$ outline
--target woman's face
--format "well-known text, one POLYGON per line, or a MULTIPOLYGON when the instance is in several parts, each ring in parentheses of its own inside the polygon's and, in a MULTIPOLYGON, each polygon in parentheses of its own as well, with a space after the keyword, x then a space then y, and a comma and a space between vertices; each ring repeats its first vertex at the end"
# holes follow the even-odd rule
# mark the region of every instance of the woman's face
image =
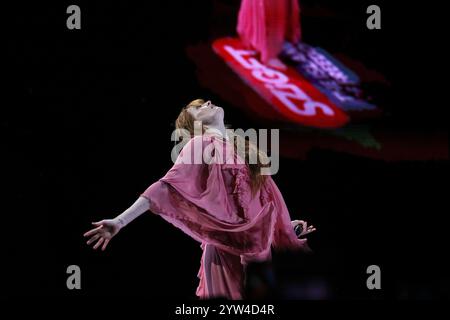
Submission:
POLYGON ((199 106, 194 107, 194 106, 188 108, 187 110, 193 117, 197 121, 202 121, 202 124, 207 125, 211 124, 215 124, 223 122, 224 114, 224 110, 220 107, 213 104, 209 100, 199 106))

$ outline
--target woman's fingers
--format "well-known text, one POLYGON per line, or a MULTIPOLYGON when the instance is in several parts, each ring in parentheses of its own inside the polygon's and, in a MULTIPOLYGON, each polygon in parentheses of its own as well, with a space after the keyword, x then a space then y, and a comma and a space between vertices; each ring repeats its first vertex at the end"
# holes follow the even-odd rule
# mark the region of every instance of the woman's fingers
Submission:
POLYGON ((102 247, 102 250, 103 252, 106 248, 110 240, 111 239, 105 239, 105 240, 102 247))
POLYGON ((95 241, 99 238, 100 238, 100 235, 98 234, 96 234, 87 241, 87 245, 89 245, 95 241))
POLYGON ((93 249, 95 249, 95 250, 103 243, 104 239, 102 236, 94 246, 93 249))
POLYGON ((88 241, 86 242, 88 246, 96 241, 97 241, 93 247, 93 249, 97 249, 101 247, 101 251, 105 250, 111 239, 111 235, 108 231, 108 225, 104 225, 106 220, 102 220, 97 222, 92 222, 92 224, 96 227, 86 232, 83 236, 86 237, 90 237, 88 241))
POLYGON ((298 225, 301 225, 303 230, 301 235, 299 236, 304 236, 312 232, 316 231, 316 228, 312 225, 308 226, 308 224, 306 221, 300 220, 293 220, 291 222, 294 228, 298 225))
POLYGON ((92 229, 84 234, 84 237, 88 237, 96 233, 98 233, 96 232, 102 228, 102 225, 101 225, 97 227, 93 229, 92 229))
POLYGON ((307 227, 307 223, 305 221, 301 221, 303 231, 305 232, 309 229, 307 227))
POLYGON ((316 231, 316 228, 312 226, 308 227, 308 228, 305 234, 308 234, 313 232, 316 231))
POLYGON ((302 224, 303 226, 304 221, 302 220, 294 220, 292 221, 291 222, 292 226, 294 227, 300 224, 302 224))
POLYGON ((306 221, 303 221, 299 220, 302 222, 298 224, 301 224, 303 228, 303 232, 302 232, 301 236, 304 236, 309 234, 317 230, 316 229, 313 225, 308 226, 306 221))

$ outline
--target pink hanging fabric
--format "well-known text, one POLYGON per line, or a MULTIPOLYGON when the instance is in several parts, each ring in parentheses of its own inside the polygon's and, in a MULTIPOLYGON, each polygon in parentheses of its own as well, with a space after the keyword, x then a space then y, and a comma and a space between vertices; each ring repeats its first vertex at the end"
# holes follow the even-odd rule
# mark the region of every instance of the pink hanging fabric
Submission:
POLYGON ((196 293, 201 300, 216 297, 225 297, 229 299, 241 299, 242 295, 245 266, 252 261, 263 261, 271 258, 271 247, 275 249, 304 249, 306 244, 298 240, 292 227, 289 213, 283 198, 273 179, 269 176, 259 191, 252 198, 248 168, 234 152, 233 144, 212 134, 206 134, 192 138, 183 148, 175 163, 166 175, 148 187, 141 195, 150 200, 150 210, 201 243, 203 254, 198 275, 200 281, 196 293), (203 152, 209 156, 206 161, 201 161, 203 152), (194 158, 201 162, 192 163, 194 158))
POLYGON ((284 41, 298 42, 301 38, 300 19, 300 12, 298 0, 242 0, 238 18, 237 31, 243 43, 248 47, 259 52, 261 61, 265 63, 272 58, 276 58, 281 51, 284 41))

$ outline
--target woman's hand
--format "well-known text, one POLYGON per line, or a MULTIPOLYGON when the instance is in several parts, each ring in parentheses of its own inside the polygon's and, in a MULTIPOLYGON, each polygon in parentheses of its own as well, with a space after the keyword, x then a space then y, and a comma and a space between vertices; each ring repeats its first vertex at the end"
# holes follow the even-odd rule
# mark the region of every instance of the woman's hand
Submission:
POLYGON ((88 246, 89 245, 94 242, 97 241, 93 248, 94 249, 98 249, 102 244, 102 250, 106 250, 105 249, 110 241, 119 231, 133 220, 149 209, 150 205, 150 200, 142 196, 140 196, 135 202, 135 203, 122 213, 113 219, 102 220, 102 221, 92 223, 95 227, 84 234, 84 237, 91 237, 87 242, 88 246))
POLYGON ((120 231, 121 227, 120 222, 116 219, 109 219, 96 222, 91 223, 96 227, 84 233, 84 237, 91 237, 87 242, 88 246, 96 241, 97 241, 93 247, 93 249, 98 249, 102 244, 102 251, 104 251, 112 238, 120 231))
POLYGON ((316 231, 316 228, 312 225, 308 226, 306 221, 300 220, 293 220, 295 221, 291 221, 292 226, 294 229, 297 225, 301 224, 302 226, 302 232, 299 237, 299 238, 316 231))

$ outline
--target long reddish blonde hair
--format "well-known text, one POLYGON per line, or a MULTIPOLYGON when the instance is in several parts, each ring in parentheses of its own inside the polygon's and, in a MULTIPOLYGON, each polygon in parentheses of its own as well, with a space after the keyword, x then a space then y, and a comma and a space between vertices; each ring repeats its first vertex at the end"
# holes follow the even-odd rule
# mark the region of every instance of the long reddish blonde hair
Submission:
MULTIPOLYGON (((267 155, 258 149, 256 145, 237 134, 233 134, 233 138, 235 151, 243 149, 237 149, 245 144, 245 162, 248 168, 249 168, 252 192, 253 196, 264 183, 267 176, 265 175, 261 175, 261 167, 268 167, 267 155), (256 163, 249 163, 249 159, 257 159, 256 163), (262 161, 263 158, 266 161, 262 161)), ((201 99, 195 99, 185 106, 182 109, 176 120, 175 125, 176 129, 183 129, 188 131, 192 138, 194 135, 194 123, 195 119, 193 117, 187 110, 191 107, 199 107, 205 103, 205 100, 201 99)), ((206 131, 202 124, 202 134, 206 131)))

